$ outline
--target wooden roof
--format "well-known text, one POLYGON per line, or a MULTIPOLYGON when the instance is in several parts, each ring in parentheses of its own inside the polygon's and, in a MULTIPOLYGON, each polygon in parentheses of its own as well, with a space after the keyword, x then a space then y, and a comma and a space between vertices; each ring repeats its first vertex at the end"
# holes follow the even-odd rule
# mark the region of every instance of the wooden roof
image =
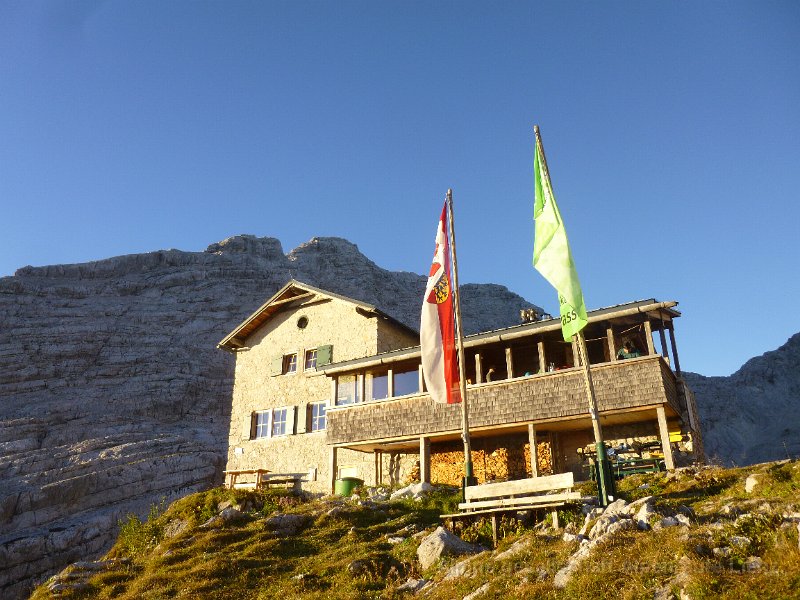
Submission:
POLYGON ((372 305, 306 284, 293 279, 288 282, 281 289, 217 344, 218 348, 233 350, 244 347, 246 339, 277 313, 289 307, 305 301, 325 299, 335 299, 352 304, 358 312, 366 317, 378 317, 388 321, 394 326, 405 330, 413 335, 418 336, 418 332, 384 313, 372 305))

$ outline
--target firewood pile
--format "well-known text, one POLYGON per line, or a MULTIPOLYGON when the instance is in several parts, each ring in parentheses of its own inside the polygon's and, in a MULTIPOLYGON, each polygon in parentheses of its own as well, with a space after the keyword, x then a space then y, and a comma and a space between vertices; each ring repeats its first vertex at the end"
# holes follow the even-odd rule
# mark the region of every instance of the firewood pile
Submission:
MULTIPOLYGON (((474 474, 480 483, 530 477, 530 445, 522 438, 516 438, 499 438, 475 439, 472 444, 472 455, 474 474)), ((431 459, 431 482, 459 485, 464 475, 464 466, 463 447, 460 441, 437 444, 432 450, 431 459)), ((546 441, 537 444, 539 475, 552 474, 552 452, 550 443, 546 441)))

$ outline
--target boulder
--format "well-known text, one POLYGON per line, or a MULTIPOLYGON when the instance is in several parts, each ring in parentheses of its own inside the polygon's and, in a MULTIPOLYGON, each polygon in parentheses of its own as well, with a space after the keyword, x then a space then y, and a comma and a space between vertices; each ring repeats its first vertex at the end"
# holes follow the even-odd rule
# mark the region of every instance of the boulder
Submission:
POLYGON ((447 556, 455 556, 467 554, 476 554, 484 549, 479 546, 468 543, 464 541, 440 526, 432 533, 423 539, 417 551, 417 556, 423 570, 426 569, 436 562, 439 558, 447 556))

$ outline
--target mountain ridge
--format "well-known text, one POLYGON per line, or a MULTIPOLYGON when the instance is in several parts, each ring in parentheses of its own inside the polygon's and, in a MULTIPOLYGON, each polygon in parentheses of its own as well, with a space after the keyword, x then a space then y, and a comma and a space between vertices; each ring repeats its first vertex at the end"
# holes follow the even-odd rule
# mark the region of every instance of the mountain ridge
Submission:
MULTIPOLYGON (((292 278, 368 303, 415 329, 419 326, 419 303, 426 281, 425 275, 384 270, 344 238, 316 237, 285 254, 278 238, 238 235, 210 245, 205 251, 162 250, 70 265, 26 266, 0 281, 0 476, 4 482, 0 503, 0 596, 14 598, 25 594, 33 582, 79 558, 100 554, 110 545, 118 520, 131 512, 143 515, 163 498, 170 500, 218 483, 226 452, 234 357, 217 349, 215 344, 292 278)), ((684 374, 697 396, 709 456, 724 463, 759 462, 798 454, 800 333, 782 347, 750 360, 729 378, 684 374), (766 406, 776 415, 771 423, 762 424, 766 406)), ((462 285, 462 312, 467 333, 497 329, 518 323, 518 309, 535 305, 496 283, 462 285)))

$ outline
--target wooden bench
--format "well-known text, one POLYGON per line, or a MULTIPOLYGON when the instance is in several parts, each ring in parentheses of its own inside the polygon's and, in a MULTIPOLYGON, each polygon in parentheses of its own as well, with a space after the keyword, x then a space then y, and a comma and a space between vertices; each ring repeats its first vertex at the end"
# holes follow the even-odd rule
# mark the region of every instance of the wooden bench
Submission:
POLYGON ((274 473, 266 469, 239 469, 237 470, 227 470, 223 472, 226 479, 225 485, 230 489, 253 489, 258 490, 265 489, 269 489, 270 485, 276 485, 283 484, 289 486, 293 486, 306 481, 307 473, 274 473), (247 477, 246 481, 241 480, 240 477, 247 477))
POLYGON ((556 508, 564 505, 568 502, 580 499, 582 495, 572 490, 574 483, 573 473, 568 473, 465 487, 465 502, 458 504, 459 513, 440 515, 446 524, 455 520, 487 515, 491 516, 494 543, 497 545, 498 514, 546 508, 552 508, 553 526, 558 527, 558 518, 556 508))

